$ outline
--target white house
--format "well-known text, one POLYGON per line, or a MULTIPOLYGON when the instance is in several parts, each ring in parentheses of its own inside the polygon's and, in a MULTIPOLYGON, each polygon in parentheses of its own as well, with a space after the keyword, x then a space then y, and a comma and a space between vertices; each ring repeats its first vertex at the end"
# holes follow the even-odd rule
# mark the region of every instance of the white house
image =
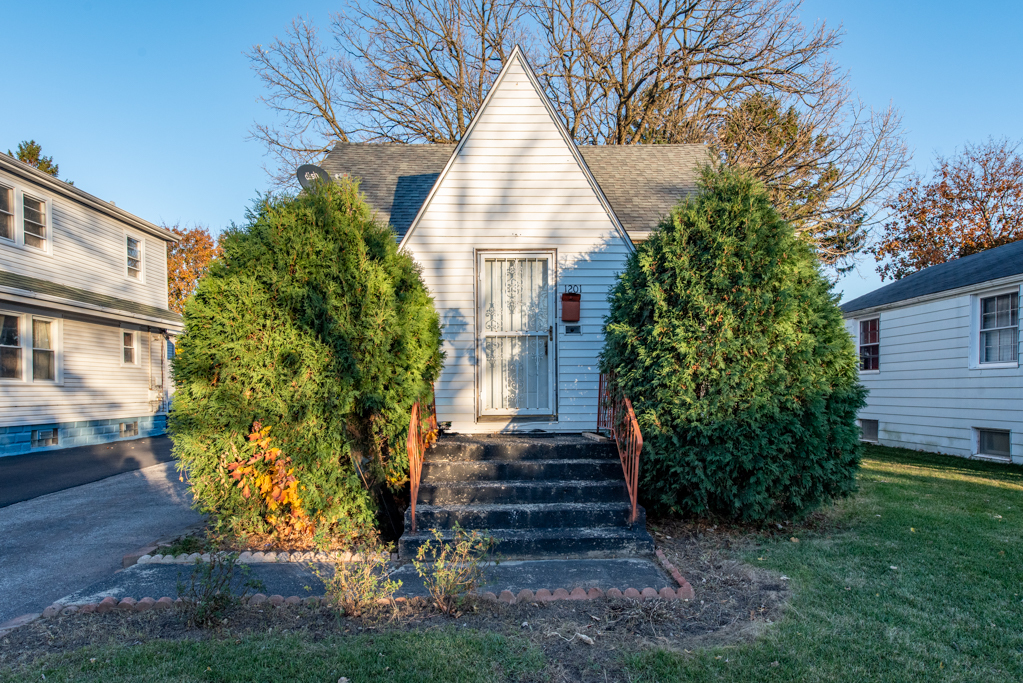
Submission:
POLYGON ((1023 371, 1020 367, 1019 305, 1023 275, 1023 240, 925 269, 842 305, 847 326, 860 352, 860 381, 869 389, 868 406, 859 414, 864 439, 888 445, 1023 464, 1023 371))
POLYGON ((181 331, 181 317, 168 309, 166 246, 177 239, 172 233, 7 156, 0 153, 0 456, 159 434, 165 430, 170 381, 167 354, 167 334, 181 331))
POLYGON ((702 145, 577 146, 568 135, 525 59, 516 47, 458 145, 340 144, 322 162, 327 173, 357 177, 370 205, 399 231, 400 246, 417 260, 442 320, 446 364, 436 386, 438 418, 462 433, 527 431, 574 432, 594 430, 597 418, 598 356, 603 344, 602 323, 608 310, 606 296, 627 256, 679 199, 695 191, 699 166, 707 159, 702 145))

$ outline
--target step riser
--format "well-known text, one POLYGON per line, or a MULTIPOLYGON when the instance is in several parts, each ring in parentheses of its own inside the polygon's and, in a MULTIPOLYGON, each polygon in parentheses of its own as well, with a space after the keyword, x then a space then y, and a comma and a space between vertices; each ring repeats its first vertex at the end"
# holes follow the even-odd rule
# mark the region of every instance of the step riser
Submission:
POLYGON ((554 481, 559 480, 600 480, 619 479, 623 477, 621 464, 613 460, 607 460, 584 462, 545 460, 512 462, 492 461, 444 461, 424 462, 422 472, 422 481, 426 483, 516 480, 554 481))
MULTIPOLYGON (((572 508, 538 509, 527 506, 509 506, 505 509, 482 509, 471 507, 457 509, 447 508, 424 510, 417 510, 417 529, 453 529, 456 523, 465 529, 534 529, 627 527, 631 510, 624 507, 597 510, 572 508)), ((638 525, 645 528, 645 511, 639 511, 638 525)), ((407 510, 405 526, 411 529, 411 511, 407 510)))
POLYGON ((455 483, 421 485, 417 502, 421 504, 438 505, 493 504, 534 504, 608 502, 627 500, 627 490, 623 481, 608 480, 607 482, 584 486, 557 482, 511 484, 504 486, 494 486, 478 487, 455 483))
POLYGON ((617 451, 611 442, 597 442, 581 444, 546 444, 528 443, 524 444, 510 443, 493 444, 446 442, 442 440, 428 450, 425 457, 425 461, 438 460, 490 461, 513 461, 575 459, 618 459, 617 451))
MULTIPOLYGON (((544 539, 540 540, 522 539, 506 540, 497 544, 493 554, 503 559, 558 556, 567 557, 607 557, 611 556, 626 557, 648 555, 653 554, 653 540, 612 538, 578 538, 566 537, 561 539, 544 539)), ((399 553, 402 558, 414 558, 419 547, 426 539, 402 537, 399 542, 399 553)))

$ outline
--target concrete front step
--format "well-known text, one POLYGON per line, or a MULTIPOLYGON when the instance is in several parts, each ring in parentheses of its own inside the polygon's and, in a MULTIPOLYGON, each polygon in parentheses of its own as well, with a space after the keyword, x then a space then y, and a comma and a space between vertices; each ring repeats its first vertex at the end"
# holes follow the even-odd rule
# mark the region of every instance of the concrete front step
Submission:
MULTIPOLYGON (((628 557, 653 554, 653 541, 644 528, 638 524, 635 528, 621 527, 554 529, 491 529, 487 532, 498 541, 493 553, 501 558, 514 559, 541 557, 628 557)), ((402 558, 414 558, 420 546, 435 539, 432 533, 420 526, 416 533, 406 531, 399 541, 399 553, 402 558)), ((454 537, 453 530, 442 530, 442 539, 449 543, 454 537)))
POLYGON ((573 459, 599 459, 618 460, 617 450, 611 441, 598 442, 579 436, 522 437, 498 436, 471 437, 452 434, 438 441, 426 453, 425 461, 445 460, 506 461, 573 459))
POLYGON ((627 494, 623 476, 616 479, 598 480, 513 480, 423 483, 419 490, 418 503, 428 505, 457 505, 501 503, 541 504, 550 503, 584 503, 598 501, 624 500, 627 494))
POLYGON ((518 461, 430 460, 423 463, 422 480, 432 484, 443 482, 461 482, 529 479, 550 481, 559 480, 605 480, 623 477, 622 467, 618 459, 581 459, 528 460, 518 461))
MULTIPOLYGON (((563 503, 547 504, 486 504, 434 506, 430 505, 416 505, 417 528, 428 529, 434 528, 451 529, 457 524, 465 529, 570 529, 574 531, 579 528, 620 527, 628 525, 632 507, 627 500, 620 502, 603 503, 599 502, 567 504, 563 503)), ((637 526, 645 529, 645 510, 639 508, 637 526)), ((405 527, 411 529, 411 508, 406 513, 405 527)))

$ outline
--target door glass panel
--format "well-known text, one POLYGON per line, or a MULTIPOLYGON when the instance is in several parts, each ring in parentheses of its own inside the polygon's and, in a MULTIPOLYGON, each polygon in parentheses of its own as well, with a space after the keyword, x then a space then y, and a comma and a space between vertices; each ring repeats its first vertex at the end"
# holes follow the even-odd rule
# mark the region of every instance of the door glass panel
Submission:
POLYGON ((484 409, 492 411, 525 412, 550 412, 551 354, 550 327, 550 260, 545 257, 484 258, 482 297, 484 368, 484 409))

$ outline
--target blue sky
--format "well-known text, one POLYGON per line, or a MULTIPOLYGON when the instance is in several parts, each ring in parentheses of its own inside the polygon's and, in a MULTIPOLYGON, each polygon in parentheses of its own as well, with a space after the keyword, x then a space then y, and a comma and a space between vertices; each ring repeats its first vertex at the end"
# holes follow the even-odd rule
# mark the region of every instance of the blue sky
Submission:
MULTIPOLYGON (((124 2, 37 2, 6 4, 3 23, 10 28, 0 46, 0 63, 14 67, 5 71, 7 97, 0 111, 0 148, 13 150, 21 139, 35 138, 60 165, 61 175, 83 189, 156 223, 206 224, 217 232, 232 221, 241 222, 252 199, 267 186, 261 144, 246 139, 252 121, 266 116, 256 98, 262 93, 243 53, 254 44, 270 42, 295 16, 304 15, 323 25, 338 3, 321 1, 128 3, 124 2)), ((1023 46, 1017 31, 1023 20, 1023 2, 987 2, 968 13, 961 3, 857 0, 809 0, 802 8, 806 24, 819 18, 845 27, 844 45, 835 54, 836 63, 848 70, 855 90, 866 103, 881 107, 891 101, 902 110, 916 169, 926 173, 936 153, 949 154, 964 142, 1002 136, 1023 139, 1023 85, 1020 74, 1023 46)), ((880 285, 868 259, 838 285, 850 298, 880 285)))

